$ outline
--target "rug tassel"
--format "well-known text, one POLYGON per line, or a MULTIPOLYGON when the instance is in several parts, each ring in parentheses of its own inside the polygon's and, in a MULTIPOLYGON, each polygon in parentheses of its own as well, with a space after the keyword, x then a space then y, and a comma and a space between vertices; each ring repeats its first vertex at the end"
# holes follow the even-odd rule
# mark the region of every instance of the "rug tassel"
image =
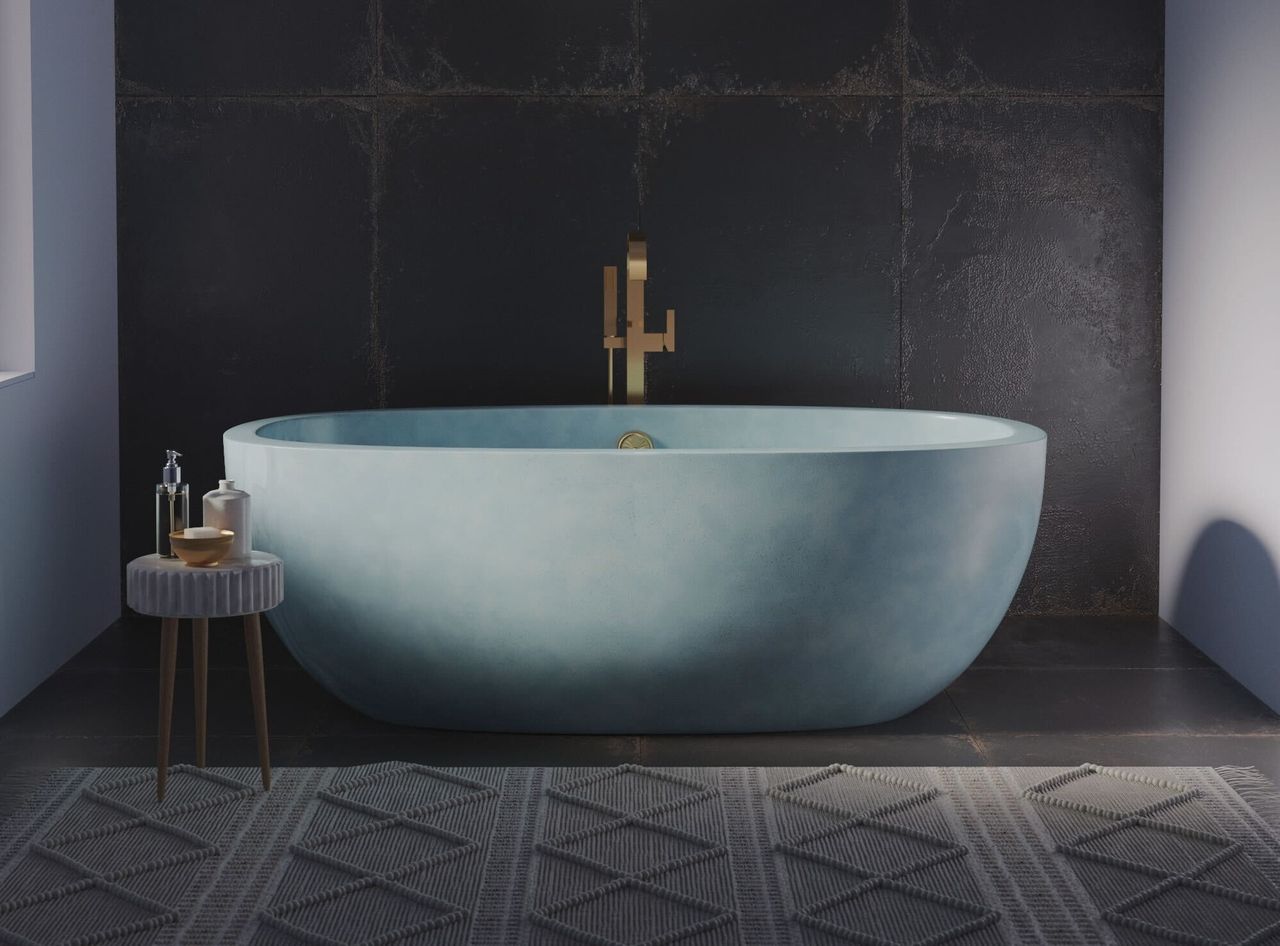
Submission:
POLYGON ((1274 833, 1280 836, 1280 790, 1268 777, 1252 766, 1218 766, 1214 769, 1232 789, 1264 820, 1274 833))

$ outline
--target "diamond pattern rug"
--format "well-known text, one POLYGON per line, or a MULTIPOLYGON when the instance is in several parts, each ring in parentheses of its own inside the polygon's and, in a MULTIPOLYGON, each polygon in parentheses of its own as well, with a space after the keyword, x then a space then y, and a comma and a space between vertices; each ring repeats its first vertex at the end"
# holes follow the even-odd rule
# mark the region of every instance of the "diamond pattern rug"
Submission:
POLYGON ((64 769, 53 773, 0 823, 0 944, 195 944, 421 946, 428 944, 636 946, 758 944, 917 946, 952 944, 1280 944, 1280 794, 1255 770, 1226 768, 1111 769, 1090 765, 1055 768, 644 768, 444 768, 392 762, 353 768, 279 770, 270 794, 257 788, 257 770, 173 768, 165 802, 155 802, 153 772, 139 769, 64 769))

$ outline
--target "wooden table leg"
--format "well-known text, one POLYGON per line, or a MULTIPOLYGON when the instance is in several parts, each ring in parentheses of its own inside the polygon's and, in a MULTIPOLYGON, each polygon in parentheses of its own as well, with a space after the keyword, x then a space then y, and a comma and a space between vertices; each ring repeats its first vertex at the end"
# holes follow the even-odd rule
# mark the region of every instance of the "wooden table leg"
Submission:
POLYGON ((162 621, 161 636, 159 726, 157 761, 157 799, 162 801, 165 793, 170 750, 172 711, 176 666, 178 619, 165 617, 162 621))
POLYGON ((195 703, 196 765, 200 768, 204 768, 206 763, 207 707, 208 628, 208 619, 204 618, 193 619, 193 670, 195 703))
POLYGON ((262 650, 259 615, 255 613, 244 616, 244 627, 248 667, 250 679, 259 761, 264 789, 270 790, 271 776, 269 751, 267 713, 262 650))

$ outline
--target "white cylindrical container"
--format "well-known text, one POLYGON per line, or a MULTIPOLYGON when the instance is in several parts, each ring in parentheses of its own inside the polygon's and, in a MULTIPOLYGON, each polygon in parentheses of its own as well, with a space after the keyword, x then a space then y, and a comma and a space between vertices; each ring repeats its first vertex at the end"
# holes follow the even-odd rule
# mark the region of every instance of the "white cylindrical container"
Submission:
POLYGON ((223 561, 230 561, 247 559, 252 546, 250 506, 250 496, 247 492, 236 489, 234 480, 219 480, 219 488, 203 495, 203 524, 207 526, 233 531, 235 535, 230 552, 223 561))

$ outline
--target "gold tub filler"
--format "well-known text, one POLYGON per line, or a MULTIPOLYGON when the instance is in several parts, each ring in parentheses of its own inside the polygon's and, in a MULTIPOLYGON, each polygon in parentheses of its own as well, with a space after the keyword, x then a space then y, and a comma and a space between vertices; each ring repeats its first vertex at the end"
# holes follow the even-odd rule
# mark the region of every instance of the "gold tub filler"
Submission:
MULTIPOLYGON (((616 266, 604 266, 604 331, 603 344, 608 360, 607 403, 614 404, 614 351, 623 348, 626 354, 626 403, 642 405, 645 401, 645 355, 654 352, 675 350, 675 309, 666 309, 666 329, 663 333, 645 331, 644 286, 647 276, 647 246, 645 237, 639 231, 628 234, 626 269, 626 335, 618 335, 618 272, 616 266)), ((645 444, 631 444, 631 446, 653 446, 651 441, 645 444)))

